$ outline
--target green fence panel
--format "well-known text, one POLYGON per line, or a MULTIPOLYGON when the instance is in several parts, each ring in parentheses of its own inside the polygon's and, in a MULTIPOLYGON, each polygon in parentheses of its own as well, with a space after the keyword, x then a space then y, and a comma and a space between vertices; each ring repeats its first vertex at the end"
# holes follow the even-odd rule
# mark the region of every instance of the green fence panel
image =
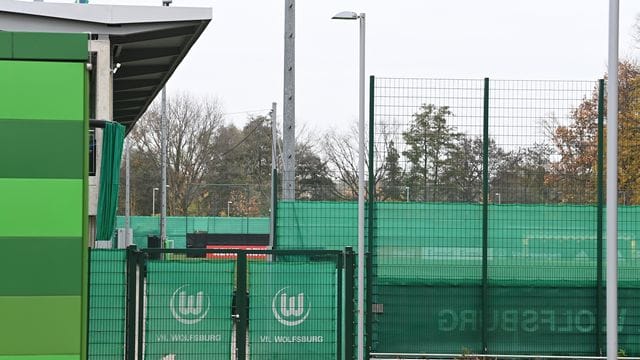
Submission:
MULTIPOLYGON (((167 218, 167 238, 174 241, 174 248, 186 248, 186 233, 191 233, 200 232, 214 234, 269 234, 269 218, 239 217, 191 217, 171 216, 167 218)), ((147 248, 147 237, 150 235, 159 235, 159 227, 160 221, 159 216, 131 216, 131 226, 133 233, 133 243, 141 248, 147 248)), ((125 220, 124 216, 117 216, 117 228, 124 228, 125 220)))
POLYGON ((279 201, 277 213, 277 248, 282 249, 308 249, 331 250, 341 250, 348 245, 357 248, 357 202, 302 201, 279 201))
MULTIPOLYGON (((595 353, 596 319, 595 287, 557 287, 491 286, 489 297, 489 313, 487 327, 488 353, 554 355, 568 353, 579 355, 591 355, 595 353)), ((377 287, 377 300, 385 304, 383 312, 375 315, 374 338, 377 352, 437 353, 482 353, 481 334, 483 321, 480 303, 480 286, 427 286, 387 285, 377 287)), ((636 338, 639 330, 640 306, 636 303, 640 293, 639 288, 620 288, 619 329, 619 346, 627 353, 638 353, 640 348, 636 338)))
POLYGON ((335 359, 337 355, 337 293, 337 275, 335 262, 275 263, 265 263, 251 262, 249 266, 249 292, 250 296, 249 321, 249 335, 250 345, 249 352, 251 359, 335 359))
POLYGON ((231 340, 232 326, 231 311, 234 282, 234 261, 164 261, 150 260, 147 265, 145 355, 146 359, 161 359, 165 357, 178 359, 185 358, 198 360, 217 358, 222 359, 231 357, 231 340))
POLYGON ((480 286, 431 286, 409 285, 386 285, 375 287, 375 303, 383 304, 382 311, 373 315, 373 343, 377 352, 428 353, 462 353, 464 349, 480 351, 482 346, 480 340, 481 316, 477 313, 480 308, 481 290, 480 286))
POLYGON ((126 275, 126 250, 120 250, 92 249, 90 256, 89 322, 88 353, 90 359, 123 359, 125 346, 126 293, 127 280, 126 275))

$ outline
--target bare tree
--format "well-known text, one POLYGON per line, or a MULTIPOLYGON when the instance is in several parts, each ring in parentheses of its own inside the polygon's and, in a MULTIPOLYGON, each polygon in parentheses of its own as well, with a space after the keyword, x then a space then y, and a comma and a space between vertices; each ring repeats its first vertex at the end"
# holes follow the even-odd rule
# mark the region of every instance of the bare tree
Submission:
MULTIPOLYGON (((217 99, 197 98, 187 93, 183 93, 167 99, 168 145, 168 166, 167 173, 169 189, 168 194, 168 214, 188 214, 190 208, 198 199, 194 197, 191 185, 202 182, 208 171, 207 164, 215 154, 215 146, 216 136, 223 123, 223 113, 217 99)), ((132 152, 139 153, 141 157, 154 164, 138 164, 143 166, 147 165, 156 169, 160 169, 161 117, 160 103, 156 100, 138 122, 130 135, 132 142, 132 152)), ((148 189, 139 189, 135 193, 151 194, 153 187, 159 187, 160 181, 160 175, 158 171, 157 181, 151 180, 142 185, 148 189)))
MULTIPOLYGON (((329 166, 336 182, 342 188, 340 192, 342 198, 351 200, 357 198, 358 186, 358 129, 354 124, 347 132, 340 132, 336 130, 330 130, 325 136, 321 144, 329 166)), ((394 130, 394 126, 387 124, 377 124, 376 133, 376 138, 374 142, 374 177, 376 190, 385 175, 388 148, 393 145, 393 139, 397 134, 394 130)), ((365 141, 365 172, 367 175, 370 161, 368 155, 369 139, 367 134, 365 141)), ((366 175, 366 180, 368 183, 368 176, 366 175)), ((365 191, 368 193, 368 186, 365 191)))

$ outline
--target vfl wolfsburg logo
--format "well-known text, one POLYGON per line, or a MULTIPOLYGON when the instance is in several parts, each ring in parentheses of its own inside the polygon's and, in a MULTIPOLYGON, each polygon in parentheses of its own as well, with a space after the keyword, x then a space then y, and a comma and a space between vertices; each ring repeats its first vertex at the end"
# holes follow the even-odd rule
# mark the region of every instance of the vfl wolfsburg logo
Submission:
POLYGON ((311 306, 309 302, 305 303, 305 293, 300 293, 295 296, 289 297, 286 291, 290 287, 284 287, 275 294, 272 300, 272 311, 276 319, 282 324, 286 326, 297 326, 306 320, 309 315, 311 306))
POLYGON ((203 305, 205 296, 203 292, 199 291, 194 295, 188 295, 186 289, 191 285, 184 285, 175 290, 170 300, 170 308, 173 318, 182 324, 189 325, 196 324, 205 318, 210 308, 210 300, 208 296, 206 298, 206 307, 203 305))

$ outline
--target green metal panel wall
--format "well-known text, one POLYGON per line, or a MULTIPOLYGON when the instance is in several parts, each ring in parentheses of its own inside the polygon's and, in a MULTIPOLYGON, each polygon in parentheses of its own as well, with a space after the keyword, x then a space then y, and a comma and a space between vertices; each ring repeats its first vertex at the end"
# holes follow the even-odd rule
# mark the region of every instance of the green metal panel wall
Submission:
POLYGON ((25 34, 2 33, 0 37, 0 127, 0 204, 0 272, 5 275, 0 280, 0 340, 0 359, 43 359, 74 360, 84 358, 85 340, 87 252, 86 164, 88 123, 86 113, 86 77, 87 35, 25 34))

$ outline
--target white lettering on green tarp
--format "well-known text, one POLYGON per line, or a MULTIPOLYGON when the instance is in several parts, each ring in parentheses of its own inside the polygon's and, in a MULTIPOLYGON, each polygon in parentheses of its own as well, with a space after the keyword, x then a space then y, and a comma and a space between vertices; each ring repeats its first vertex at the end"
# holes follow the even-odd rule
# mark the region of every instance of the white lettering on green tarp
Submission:
POLYGON ((265 343, 273 343, 271 342, 280 343, 324 343, 324 336, 302 335, 297 336, 295 335, 289 336, 285 335, 273 336, 265 335, 267 336, 260 336, 260 342, 265 343))
POLYGON ((219 358, 231 358, 231 338, 233 322, 229 314, 232 304, 235 262, 229 261, 186 262, 178 261, 157 261, 149 260, 147 267, 148 273, 147 278, 145 322, 145 353, 149 359, 160 359, 164 356, 172 355, 176 359, 190 358, 195 353, 205 354, 219 358), (191 274, 203 274, 195 277, 191 274))
POLYGON ((268 354, 273 358, 289 354, 305 354, 304 360, 336 358, 336 343, 335 339, 338 325, 336 321, 336 304, 337 300, 336 267, 333 262, 305 263, 276 262, 252 264, 249 315, 249 338, 252 354, 268 354))
POLYGON ((218 342, 222 341, 222 334, 203 334, 181 333, 171 333, 167 334, 156 335, 156 342, 165 342, 169 341, 174 342, 218 342))
MULTIPOLYGON (((492 311, 487 328, 489 332, 501 331, 508 332, 514 332, 521 331, 530 333, 540 331, 547 333, 589 333, 595 330, 595 315, 593 311, 585 309, 577 310, 564 310, 542 309, 536 310, 506 309, 492 311)), ((444 309, 438 312, 437 318, 438 330, 444 332, 453 332, 476 331, 480 329, 482 320, 482 312, 475 310, 466 310, 458 311, 451 309, 444 309)), ((622 332, 626 315, 626 309, 620 309, 619 320, 619 331, 622 332)))

